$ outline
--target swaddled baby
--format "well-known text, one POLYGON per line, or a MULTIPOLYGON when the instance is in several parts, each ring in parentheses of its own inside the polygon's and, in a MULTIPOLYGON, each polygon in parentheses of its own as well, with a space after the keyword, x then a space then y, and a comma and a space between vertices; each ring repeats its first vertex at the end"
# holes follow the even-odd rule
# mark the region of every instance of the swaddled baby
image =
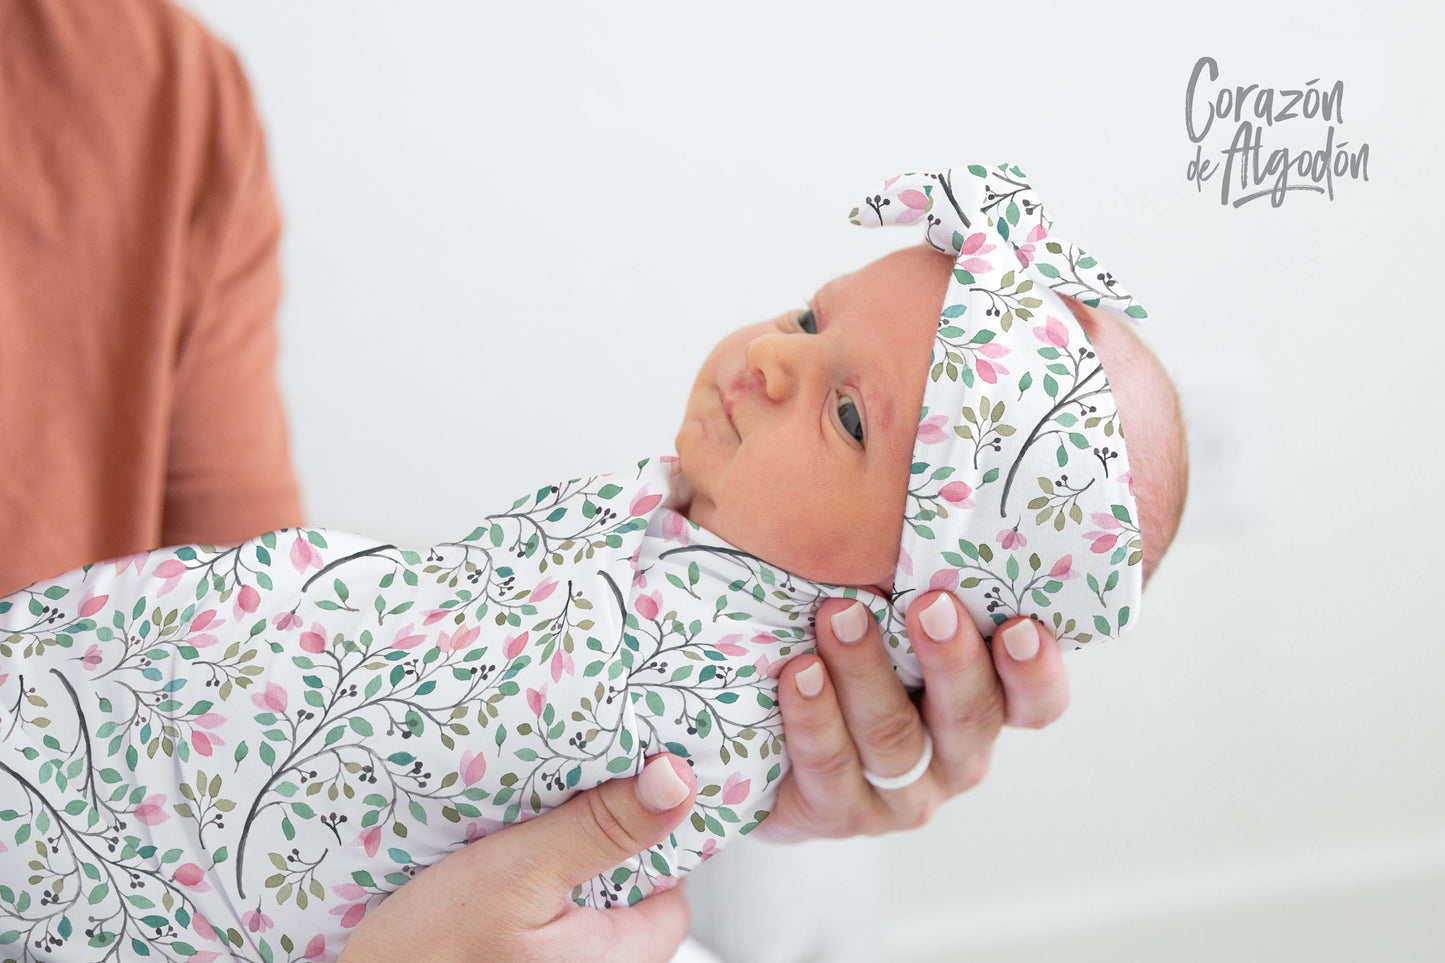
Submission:
POLYGON ((232 548, 186 546, 91 566, 0 600, 0 944, 5 954, 64 961, 147 954, 162 959, 331 959, 370 905, 460 844, 555 806, 579 789, 639 770, 646 754, 669 749, 693 764, 700 792, 691 818, 664 843, 578 889, 575 899, 594 906, 634 901, 672 882, 764 817, 785 767, 774 676, 784 660, 811 647, 811 612, 826 596, 853 594, 878 616, 901 677, 921 678, 901 634, 902 613, 916 591, 953 588, 985 630, 1021 612, 1043 618, 1067 647, 1121 633, 1178 517, 1184 463, 1172 393, 1148 352, 1100 304, 1142 314, 1084 252, 1057 240, 1021 174, 1008 167, 905 176, 867 200, 858 221, 921 223, 931 246, 898 252, 823 287, 807 308, 729 335, 704 363, 677 440, 678 457, 643 461, 633 470, 540 487, 486 518, 465 538, 418 553, 331 531, 282 530, 232 548))

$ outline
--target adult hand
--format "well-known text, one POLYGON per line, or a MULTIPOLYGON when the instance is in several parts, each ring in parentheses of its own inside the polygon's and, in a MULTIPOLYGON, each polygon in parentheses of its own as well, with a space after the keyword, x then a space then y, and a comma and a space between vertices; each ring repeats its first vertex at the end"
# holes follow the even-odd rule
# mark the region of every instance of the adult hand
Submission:
POLYGON ((687 934, 690 916, 682 886, 651 896, 634 906, 600 910, 579 908, 567 899, 570 889, 664 839, 685 817, 696 795, 696 780, 686 763, 674 756, 663 754, 649 758, 640 776, 612 781, 576 796, 553 811, 477 841, 424 870, 366 915, 342 952, 341 963, 390 963, 397 960, 437 961, 544 960, 667 961, 687 934))
POLYGON ((922 594, 908 609, 906 628, 926 680, 922 696, 916 703, 895 676, 883 646, 878 625, 863 604, 835 598, 821 604, 816 618, 817 654, 790 660, 779 679, 781 709, 792 768, 785 778, 772 814, 755 833, 776 841, 877 834, 924 825, 944 800, 976 786, 986 774, 994 741, 1003 725, 1039 728, 1059 718, 1068 703, 1068 681, 1055 640, 1041 624, 1026 618, 1011 619, 994 635, 991 651, 958 600, 948 592, 922 594), (922 777, 904 789, 877 789, 864 779, 864 770, 885 777, 907 773, 922 758, 927 730, 933 742, 932 760, 922 777))

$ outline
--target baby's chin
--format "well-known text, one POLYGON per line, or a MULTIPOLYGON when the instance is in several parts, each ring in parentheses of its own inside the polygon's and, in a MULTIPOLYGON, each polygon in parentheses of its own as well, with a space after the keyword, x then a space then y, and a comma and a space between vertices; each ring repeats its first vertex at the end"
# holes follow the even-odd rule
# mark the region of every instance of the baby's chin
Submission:
MULTIPOLYGON (((730 525, 725 515, 716 511, 716 506, 704 497, 690 497, 687 503, 678 505, 675 510, 702 528, 729 544, 795 576, 809 581, 839 586, 863 588, 886 597, 891 597, 894 572, 880 573, 875 566, 871 572, 861 560, 841 559, 833 552, 809 551, 804 547, 778 539, 774 533, 761 534, 747 526, 730 525)), ((689 484, 686 489, 691 496, 692 489, 689 484)))

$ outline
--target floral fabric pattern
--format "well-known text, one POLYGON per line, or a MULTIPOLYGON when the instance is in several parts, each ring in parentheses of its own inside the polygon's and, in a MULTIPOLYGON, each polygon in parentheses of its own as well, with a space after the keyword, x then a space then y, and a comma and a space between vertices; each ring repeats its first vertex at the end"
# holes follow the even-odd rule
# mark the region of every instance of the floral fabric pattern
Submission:
MULTIPOLYGON (((667 841, 573 891, 576 902, 595 907, 632 902, 676 880, 764 818, 785 768, 775 678, 786 659, 812 647, 811 612, 828 595, 861 593, 803 582, 713 537, 676 513, 676 460, 660 458, 624 476, 605 475, 537 488, 460 539, 416 552, 319 529, 273 532, 234 548, 186 546, 93 565, 0 600, 0 959, 333 960, 369 907, 434 861, 469 841, 550 809, 581 789, 639 771, 645 755, 666 749, 690 760, 700 787, 694 812, 667 841)), ((886 601, 861 592, 902 652, 886 601)))
POLYGON ((1045 622, 1066 649, 1119 635, 1136 620, 1142 589, 1142 542, 1132 476, 1112 391, 1083 329, 1059 294, 1142 321, 1148 314, 1094 257, 1056 235, 1037 194, 1017 166, 1003 164, 991 169, 978 166, 896 176, 849 213, 852 223, 868 226, 919 224, 929 245, 956 260, 939 318, 915 446, 894 599, 899 619, 917 593, 941 588, 955 590, 985 636, 1009 617, 1025 614, 1045 622))

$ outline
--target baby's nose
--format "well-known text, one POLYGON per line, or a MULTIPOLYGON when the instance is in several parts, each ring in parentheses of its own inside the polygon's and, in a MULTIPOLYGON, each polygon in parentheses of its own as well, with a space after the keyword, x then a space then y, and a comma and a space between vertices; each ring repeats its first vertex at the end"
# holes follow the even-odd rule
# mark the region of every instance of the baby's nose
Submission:
POLYGON ((750 367, 762 377, 766 395, 775 402, 781 402, 791 396, 796 388, 797 381, 807 362, 802 337, 778 333, 770 333, 758 337, 748 345, 747 360, 750 367))

